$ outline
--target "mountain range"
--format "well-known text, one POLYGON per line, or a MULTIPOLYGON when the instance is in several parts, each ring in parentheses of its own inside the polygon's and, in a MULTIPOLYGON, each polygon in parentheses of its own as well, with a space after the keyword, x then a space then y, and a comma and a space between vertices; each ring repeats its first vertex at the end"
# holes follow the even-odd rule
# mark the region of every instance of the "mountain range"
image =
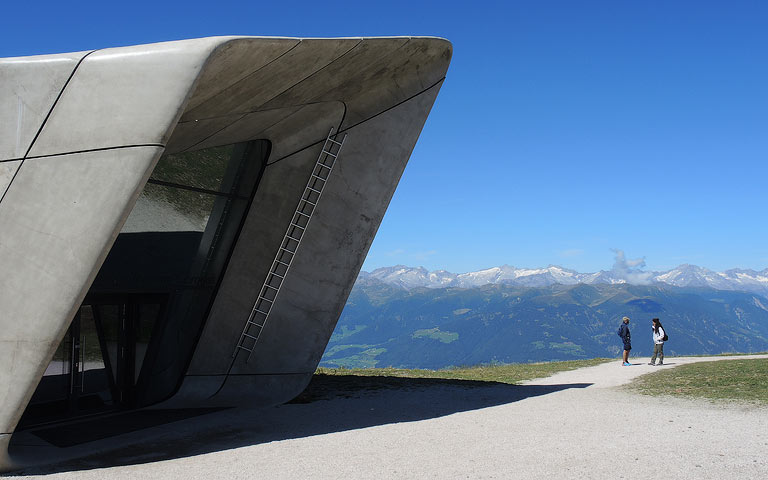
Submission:
MULTIPOLYGON (((358 278, 321 361, 321 366, 432 368, 493 363, 509 363, 619 356, 622 343, 616 332, 623 315, 629 316, 633 342, 632 355, 650 355, 652 351, 651 319, 659 316, 670 338, 665 347, 666 355, 714 354, 724 352, 754 352, 768 350, 768 299, 755 293, 698 286, 676 286, 660 282, 649 285, 632 285, 625 282, 564 285, 564 282, 535 287, 510 284, 506 280, 524 279, 544 281, 548 275, 562 279, 572 277, 554 269, 543 269, 541 273, 515 276, 511 267, 458 276, 403 267, 394 267, 362 275, 358 278), (437 286, 442 282, 456 286, 424 288, 424 284, 437 286), (465 288, 471 282, 484 282, 481 286, 465 288)), ((674 270, 659 276, 670 281, 698 281, 674 270)))
POLYGON ((421 287, 432 288, 456 287, 461 288, 474 288, 489 284, 498 284, 533 287, 541 287, 554 285, 599 284, 629 284, 646 285, 663 284, 680 287, 709 287, 717 290, 746 291, 768 297, 768 268, 761 271, 746 269, 731 269, 720 273, 694 265, 684 264, 665 272, 646 272, 637 270, 617 269, 592 273, 581 273, 558 266, 552 265, 545 268, 518 268, 506 265, 473 272, 457 274, 442 270, 429 271, 422 267, 411 267, 400 265, 375 269, 371 272, 360 272, 359 279, 376 279, 384 283, 406 289, 421 287))

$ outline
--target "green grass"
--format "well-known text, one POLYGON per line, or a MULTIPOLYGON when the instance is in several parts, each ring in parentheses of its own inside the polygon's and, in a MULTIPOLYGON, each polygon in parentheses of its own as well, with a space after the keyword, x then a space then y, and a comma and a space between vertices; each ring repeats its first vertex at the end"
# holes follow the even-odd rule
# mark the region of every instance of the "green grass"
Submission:
POLYGON ((639 377, 625 388, 631 391, 654 396, 662 395, 681 396, 701 398, 717 401, 736 401, 768 405, 768 359, 753 359, 751 360, 726 360, 694 363, 656 372, 639 377))
POLYGON ((730 356, 743 356, 760 355, 764 355, 768 354, 768 351, 761 352, 726 352, 714 354, 697 354, 683 355, 689 357, 707 357, 730 356))
POLYGON ((412 338, 428 338, 439 341, 446 344, 451 343, 459 339, 459 334, 454 332, 445 332, 438 330, 440 329, 436 327, 431 329, 424 329, 415 331, 412 335, 412 338))
POLYGON ((451 368, 438 370, 387 368, 318 368, 316 373, 326 375, 380 376, 410 378, 427 378, 482 381, 516 384, 528 380, 550 376, 558 372, 597 365, 611 360, 597 357, 597 359, 521 364, 506 364, 451 368))

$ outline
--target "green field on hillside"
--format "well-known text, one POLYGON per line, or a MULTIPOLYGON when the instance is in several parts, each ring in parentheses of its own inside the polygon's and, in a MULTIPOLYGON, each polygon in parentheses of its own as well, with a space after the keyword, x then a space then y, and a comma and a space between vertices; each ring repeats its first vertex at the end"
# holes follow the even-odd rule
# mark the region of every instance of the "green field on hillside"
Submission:
POLYGON ((530 379, 548 377, 558 372, 597 365, 611 360, 597 357, 596 359, 521 364, 510 364, 484 365, 469 367, 450 368, 437 370, 415 369, 382 368, 358 369, 336 368, 318 368, 316 374, 325 375, 380 376, 408 378, 427 378, 497 382, 511 384, 516 384, 530 379))
POLYGON ((642 394, 658 396, 662 395, 695 397, 719 401, 738 401, 768 405, 768 359, 746 359, 744 360, 729 360, 702 362, 679 366, 673 369, 662 370, 639 377, 625 388, 642 394))

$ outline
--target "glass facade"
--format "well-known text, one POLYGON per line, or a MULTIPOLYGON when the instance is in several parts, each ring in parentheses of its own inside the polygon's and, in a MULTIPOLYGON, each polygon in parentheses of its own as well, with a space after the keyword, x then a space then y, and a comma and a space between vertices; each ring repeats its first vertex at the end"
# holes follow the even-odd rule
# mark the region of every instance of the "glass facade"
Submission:
POLYGON ((57 350, 25 414, 28 424, 50 417, 62 417, 104 409, 137 407, 161 401, 173 394, 185 373, 233 247, 265 166, 270 147, 269 141, 256 141, 161 157, 95 280, 64 340, 57 350))

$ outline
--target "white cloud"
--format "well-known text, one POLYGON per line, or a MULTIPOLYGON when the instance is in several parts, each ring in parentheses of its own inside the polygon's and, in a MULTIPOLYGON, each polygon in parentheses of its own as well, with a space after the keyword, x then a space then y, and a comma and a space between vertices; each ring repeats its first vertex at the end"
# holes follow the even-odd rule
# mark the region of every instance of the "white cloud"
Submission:
POLYGON ((626 259, 624 251, 617 249, 611 249, 615 254, 615 261, 611 271, 617 277, 624 280, 628 283, 638 285, 646 285, 651 283, 652 272, 645 272, 640 269, 646 265, 644 256, 638 259, 630 260, 626 259))

